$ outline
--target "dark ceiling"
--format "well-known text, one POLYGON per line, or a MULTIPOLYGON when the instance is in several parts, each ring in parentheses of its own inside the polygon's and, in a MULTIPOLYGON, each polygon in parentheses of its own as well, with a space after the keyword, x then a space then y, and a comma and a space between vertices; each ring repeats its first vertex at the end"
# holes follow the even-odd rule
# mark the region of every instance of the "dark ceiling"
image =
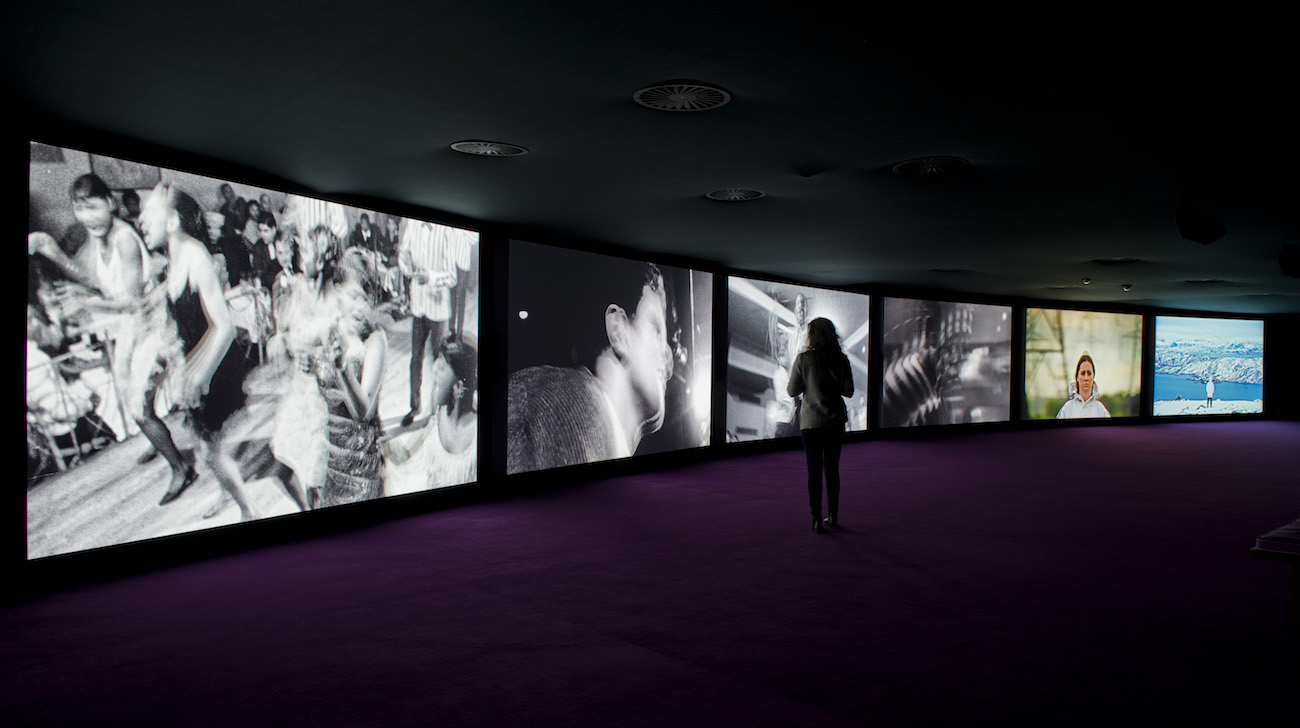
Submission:
POLYGON ((1278 254, 1298 237, 1295 50, 1281 19, 1253 16, 1236 23, 1231 10, 1201 19, 1078 18, 987 10, 958 17, 928 6, 889 17, 816 1, 770 7, 754 3, 435 2, 226 0, 212 3, 43 0, 9 10, 4 47, 9 91, 35 139, 68 146, 110 143, 92 150, 126 157, 138 150, 166 167, 180 157, 248 171, 295 189, 347 200, 392 200, 542 239, 567 239, 691 257, 746 271, 834 286, 891 284, 992 296, 1258 314, 1300 311, 1300 280, 1282 274, 1278 254), (644 86, 672 79, 700 80, 729 90, 733 102, 711 112, 673 113, 639 107, 631 95, 644 86), (892 171, 895 163, 934 154, 968 159, 967 169, 947 178, 905 178, 892 171), (1227 233, 1209 245, 1184 240, 1175 222, 1179 206, 1223 224, 1227 233), (452 151, 448 144, 469 139, 509 142, 531 150, 518 158, 479 158, 452 151), (749 202, 712 202, 704 194, 720 188, 762 189, 768 196, 749 202))

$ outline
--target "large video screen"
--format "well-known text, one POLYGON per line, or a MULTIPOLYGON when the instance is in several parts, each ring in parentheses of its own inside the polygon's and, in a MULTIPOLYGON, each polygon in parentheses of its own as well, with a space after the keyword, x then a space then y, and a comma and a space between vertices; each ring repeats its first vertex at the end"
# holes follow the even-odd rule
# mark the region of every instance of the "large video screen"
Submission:
POLYGON ((1026 416, 1031 419, 1051 419, 1101 418, 1135 416, 1140 414, 1141 384, 1142 316, 1134 314, 1031 308, 1026 310, 1025 377, 1026 416))
POLYGON ((1263 413, 1263 321, 1251 320, 1157 316, 1155 324, 1154 414, 1158 416, 1263 413))
POLYGON ((728 312, 729 332, 726 391, 726 440, 731 442, 799 436, 799 400, 787 394, 790 369, 797 355, 807 346, 807 324, 816 318, 827 318, 834 324, 853 373, 854 395, 846 400, 849 430, 866 430, 867 415, 869 295, 777 282, 728 277, 728 312))
POLYGON ((706 446, 711 438, 712 275, 705 272, 512 240, 509 251, 507 359, 507 473, 517 473, 706 446))
POLYGON ((28 559, 477 481, 478 233, 66 148, 31 143, 26 379, 28 559))
POLYGON ((881 422, 883 427, 898 427, 1008 421, 1010 417, 1011 307, 895 298, 883 300, 883 394, 881 404, 881 422))

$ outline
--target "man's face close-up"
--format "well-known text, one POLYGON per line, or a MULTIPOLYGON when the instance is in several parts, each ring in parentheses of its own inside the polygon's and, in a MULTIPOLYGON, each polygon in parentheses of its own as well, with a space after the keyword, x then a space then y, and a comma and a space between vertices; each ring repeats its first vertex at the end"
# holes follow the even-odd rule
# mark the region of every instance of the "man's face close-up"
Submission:
POLYGON ((653 420, 653 431, 658 430, 664 419, 666 385, 673 372, 673 354, 668 340, 665 313, 665 301, 662 293, 645 286, 629 329, 629 338, 626 364, 634 390, 645 407, 648 418, 653 420))

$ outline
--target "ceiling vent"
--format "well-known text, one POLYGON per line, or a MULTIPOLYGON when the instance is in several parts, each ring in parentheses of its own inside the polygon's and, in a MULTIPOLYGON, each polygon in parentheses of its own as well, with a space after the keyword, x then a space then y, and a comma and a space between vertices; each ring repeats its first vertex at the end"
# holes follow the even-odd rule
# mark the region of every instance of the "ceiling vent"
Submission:
POLYGON ((526 148, 516 145, 506 143, 477 140, 468 140, 453 143, 449 146, 454 150, 466 154, 495 157, 520 156, 529 153, 526 148))
POLYGON ((718 87, 690 81, 668 81, 648 86, 639 90, 633 94, 633 98, 638 104, 654 110, 684 112, 713 110, 725 105, 731 101, 732 97, 728 91, 718 87))
POLYGON ((905 177, 926 178, 934 178, 953 175, 969 166, 968 159, 952 156, 927 156, 897 163, 892 168, 895 173, 905 177))
POLYGON ((756 200, 765 197, 766 193, 758 190, 738 189, 737 188, 716 190, 706 194, 707 198, 718 201, 731 202, 756 200))
POLYGON ((1143 259, 1135 257, 1113 257, 1109 258, 1098 258, 1091 261, 1094 264, 1104 266, 1111 266, 1137 264, 1146 262, 1143 259))

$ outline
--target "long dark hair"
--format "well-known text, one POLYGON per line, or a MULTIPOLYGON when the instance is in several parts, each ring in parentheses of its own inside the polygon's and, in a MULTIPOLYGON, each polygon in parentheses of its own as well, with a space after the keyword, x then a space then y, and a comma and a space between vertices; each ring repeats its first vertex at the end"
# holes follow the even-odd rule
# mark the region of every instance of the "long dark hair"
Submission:
POLYGON ((166 205, 177 213, 182 232, 197 240, 205 245, 212 243, 205 223, 203 210, 192 196, 172 184, 166 183, 160 183, 155 189, 155 193, 162 195, 162 199, 166 205))
POLYGON ((804 351, 811 353, 814 361, 820 364, 829 360, 833 354, 842 354, 839 336, 834 325, 830 320, 823 317, 819 317, 809 322, 807 329, 807 346, 804 351))

